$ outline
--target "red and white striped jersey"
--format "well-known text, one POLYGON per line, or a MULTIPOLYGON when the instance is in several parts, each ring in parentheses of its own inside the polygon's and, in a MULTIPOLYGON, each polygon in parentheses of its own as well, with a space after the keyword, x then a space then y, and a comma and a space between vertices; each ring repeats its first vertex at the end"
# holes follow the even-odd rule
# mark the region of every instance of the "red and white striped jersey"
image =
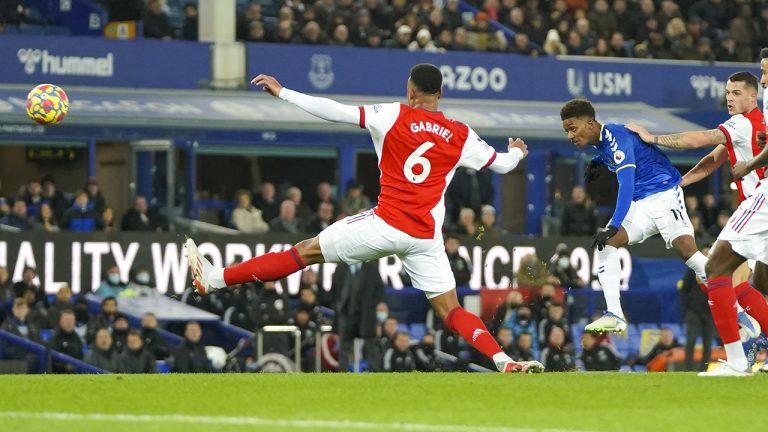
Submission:
MULTIPOLYGON (((734 166, 737 162, 746 162, 759 154, 761 150, 757 144, 757 132, 766 130, 765 115, 757 107, 748 113, 734 115, 727 121, 717 127, 725 133, 727 139, 726 146, 728 151, 730 164, 734 166)), ((740 202, 753 195, 760 181, 765 175, 766 168, 760 168, 751 172, 736 183, 739 194, 740 202)))
POLYGON ((496 152, 467 125, 447 118, 440 112, 432 112, 398 103, 360 106, 360 127, 368 129, 371 135, 379 162, 381 191, 375 213, 391 226, 416 238, 436 238, 440 235, 445 213, 444 195, 458 165, 479 170, 491 164, 496 157, 496 152))

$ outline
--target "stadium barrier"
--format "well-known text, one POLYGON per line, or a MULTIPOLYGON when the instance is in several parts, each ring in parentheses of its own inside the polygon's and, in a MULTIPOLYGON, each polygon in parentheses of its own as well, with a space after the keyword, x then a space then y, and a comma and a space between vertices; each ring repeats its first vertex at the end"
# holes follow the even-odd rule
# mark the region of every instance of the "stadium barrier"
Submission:
POLYGON ((4 347, 7 343, 18 346, 35 355, 38 357, 38 372, 43 373, 50 372, 52 360, 60 361, 73 366, 76 373, 88 373, 103 374, 111 372, 96 367, 70 356, 48 348, 46 346, 33 342, 4 330, 0 330, 0 339, 3 343, 0 346, 0 359, 2 356, 4 347))

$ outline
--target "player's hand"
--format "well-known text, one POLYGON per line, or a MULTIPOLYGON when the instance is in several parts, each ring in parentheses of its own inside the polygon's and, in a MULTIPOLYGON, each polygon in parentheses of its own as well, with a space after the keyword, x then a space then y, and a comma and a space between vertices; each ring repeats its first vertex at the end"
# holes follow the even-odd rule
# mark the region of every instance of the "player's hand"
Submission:
POLYGON ((599 167, 601 163, 593 158, 588 164, 584 172, 584 179, 585 183, 591 183, 596 181, 600 176, 599 167))
POLYGON ((685 174, 684 176, 683 174, 682 179, 678 186, 682 188, 687 186, 691 183, 689 179, 685 174))
POLYGON ((761 131, 757 132, 756 137, 757 144, 760 149, 764 148, 766 144, 766 132, 764 131, 761 131))
POLYGON ((514 148, 517 148, 521 150, 523 154, 523 158, 525 158, 526 157, 528 153, 527 146, 523 140, 519 138, 514 139, 510 138, 508 140, 508 151, 510 151, 514 148))
POLYGON ((598 251, 602 251, 605 247, 608 240, 609 239, 618 233, 618 228, 611 226, 606 227, 608 228, 603 229, 595 235, 592 245, 593 250, 597 246, 598 251))
POLYGON ((626 124, 625 127, 631 131, 637 134, 644 142, 649 143, 653 143, 654 139, 654 135, 649 133, 645 128, 639 125, 633 124, 626 124))
POLYGON ((262 86, 264 91, 276 97, 278 96, 283 87, 274 77, 262 74, 260 74, 254 78, 251 82, 251 84, 258 85, 262 86))
POLYGON ((750 171, 747 167, 746 162, 736 162, 732 169, 732 173, 734 180, 739 180, 746 176, 750 171))

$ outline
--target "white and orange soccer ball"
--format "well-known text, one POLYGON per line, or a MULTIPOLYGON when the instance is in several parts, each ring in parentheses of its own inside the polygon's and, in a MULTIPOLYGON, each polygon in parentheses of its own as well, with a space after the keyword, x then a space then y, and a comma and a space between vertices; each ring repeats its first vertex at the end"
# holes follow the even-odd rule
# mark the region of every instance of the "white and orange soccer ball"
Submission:
POLYGON ((27 96, 26 104, 26 108, 28 116, 37 123, 43 125, 54 125, 59 123, 67 116, 69 105, 69 100, 67 95, 61 87, 51 84, 41 84, 32 89, 27 96))

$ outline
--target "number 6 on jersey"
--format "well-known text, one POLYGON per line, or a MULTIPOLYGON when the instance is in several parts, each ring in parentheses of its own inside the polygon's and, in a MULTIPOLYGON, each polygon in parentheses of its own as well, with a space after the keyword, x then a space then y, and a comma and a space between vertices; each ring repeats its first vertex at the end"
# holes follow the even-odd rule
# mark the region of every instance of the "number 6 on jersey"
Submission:
POLYGON ((422 155, 435 145, 433 142, 425 142, 417 148, 406 160, 403 168, 403 172, 406 179, 412 183, 419 184, 425 181, 431 170, 431 163, 427 158, 422 155), (418 166, 422 167, 419 173, 414 172, 414 167, 418 166))

